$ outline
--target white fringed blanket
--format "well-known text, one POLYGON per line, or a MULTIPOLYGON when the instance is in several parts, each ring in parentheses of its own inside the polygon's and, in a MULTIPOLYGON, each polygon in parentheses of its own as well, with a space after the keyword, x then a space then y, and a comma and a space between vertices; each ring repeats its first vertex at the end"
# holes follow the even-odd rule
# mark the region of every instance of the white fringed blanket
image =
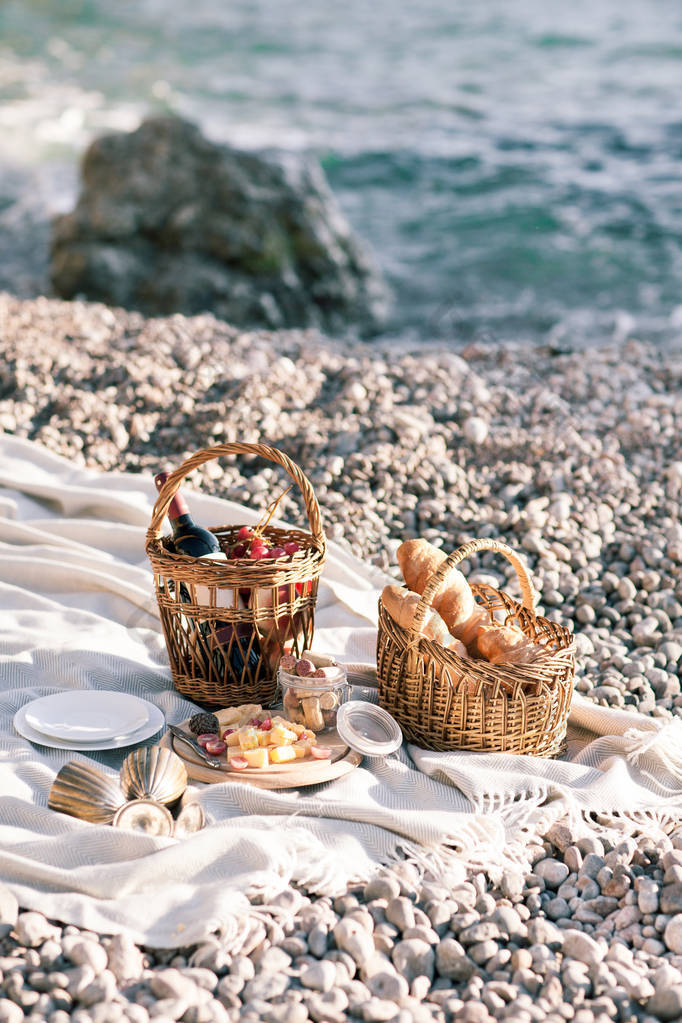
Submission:
MULTIPOLYGON (((367 762, 343 780, 306 791, 264 792, 242 784, 198 786, 198 794, 212 825, 183 842, 94 825, 49 811, 46 798, 56 773, 66 760, 86 756, 35 746, 14 732, 13 715, 28 700, 62 689, 107 688, 137 694, 161 707, 169 724, 184 719, 196 708, 173 690, 144 547, 155 491, 150 475, 99 474, 74 467, 36 445, 10 436, 0 438, 0 883, 8 884, 24 907, 101 932, 127 932, 134 940, 162 948, 187 945, 219 930, 227 944, 238 950, 253 930, 254 913, 267 913, 267 901, 291 881, 317 893, 339 893, 349 881, 368 878, 379 864, 406 856, 456 883, 468 865, 499 871, 511 864, 527 867, 525 847, 554 821, 565 819, 580 830, 592 826, 598 814, 605 825, 623 829, 653 827, 682 817, 682 723, 664 724, 641 715, 600 710, 577 698, 572 712, 568 760, 558 761, 466 753, 437 754, 405 747, 398 756, 367 762), (245 892, 262 891, 264 908, 251 911, 245 892)), ((349 663, 364 664, 370 685, 374 650, 377 594, 386 579, 333 544, 320 589, 315 646, 349 663)), ((253 522, 259 517, 250 510, 192 492, 190 505, 201 523, 253 522)), ((127 750, 92 754, 91 759, 115 776, 127 750)))

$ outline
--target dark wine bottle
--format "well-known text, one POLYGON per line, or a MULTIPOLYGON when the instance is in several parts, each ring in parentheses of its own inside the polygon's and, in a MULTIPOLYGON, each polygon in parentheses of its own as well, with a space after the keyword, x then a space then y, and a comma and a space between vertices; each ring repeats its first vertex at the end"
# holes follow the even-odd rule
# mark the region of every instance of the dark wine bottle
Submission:
POLYGON ((214 625, 214 629, 204 631, 203 634, 210 651, 211 660, 219 678, 225 679, 226 671, 232 684, 240 684, 246 681, 255 682, 260 678, 262 665, 261 652, 257 634, 251 625, 247 624, 234 625, 218 621, 214 625))
MULTIPOLYGON (((228 676, 231 682, 240 684, 244 672, 253 682, 258 678, 261 670, 261 654, 257 633, 249 622, 236 625, 220 620, 205 620, 183 615, 186 630, 191 643, 203 659, 210 675, 210 665, 223 681, 228 676)), ((176 492, 169 508, 168 515, 173 533, 174 551, 198 558, 217 560, 227 559, 214 534, 196 524, 192 518, 186 502, 180 493, 176 492)), ((209 591, 205 585, 196 585, 195 590, 198 604, 210 602, 209 591)), ((185 583, 180 583, 179 596, 182 602, 191 604, 191 596, 185 583)), ((162 471, 155 476, 156 488, 160 491, 170 474, 162 471)), ((221 607, 219 594, 223 591, 218 591, 215 598, 216 605, 221 607)), ((227 606, 232 604, 232 593, 228 590, 229 596, 227 606)))
MULTIPOLYGON (((167 513, 171 526, 175 551, 184 554, 194 557, 205 557, 220 553, 220 547, 217 539, 214 534, 194 522, 184 497, 177 491, 172 500, 167 513)), ((154 479, 157 489, 160 492, 170 474, 166 472, 159 472, 154 479)))

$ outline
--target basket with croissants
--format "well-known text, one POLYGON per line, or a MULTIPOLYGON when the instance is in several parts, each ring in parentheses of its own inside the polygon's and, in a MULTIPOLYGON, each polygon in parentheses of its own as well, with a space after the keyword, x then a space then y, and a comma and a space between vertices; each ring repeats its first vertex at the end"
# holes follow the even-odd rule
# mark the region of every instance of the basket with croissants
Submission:
POLYGON ((556 757, 563 747, 574 679, 574 652, 571 634, 565 627, 534 613, 536 595, 529 575, 519 556, 507 545, 490 539, 473 540, 449 555, 422 538, 405 541, 396 553, 406 587, 391 584, 383 590, 379 605, 377 663, 380 704, 398 720, 406 739, 426 749, 501 752, 556 757), (485 583, 469 583, 456 566, 467 557, 487 549, 506 556, 515 570, 521 589, 521 602, 485 583))

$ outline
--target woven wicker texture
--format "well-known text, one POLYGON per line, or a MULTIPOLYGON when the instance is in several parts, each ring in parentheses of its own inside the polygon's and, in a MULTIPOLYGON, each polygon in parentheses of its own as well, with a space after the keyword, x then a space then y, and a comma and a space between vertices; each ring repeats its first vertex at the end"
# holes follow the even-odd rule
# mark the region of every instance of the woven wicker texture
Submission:
POLYGON ((565 736, 574 680, 574 653, 571 635, 565 627, 534 614, 535 592, 524 564, 510 547, 495 540, 473 540, 449 555, 429 581, 419 602, 410 630, 397 625, 380 602, 377 650, 377 664, 380 704, 397 719, 407 740, 427 749, 507 752, 552 757, 560 752, 565 736), (487 611, 491 622, 515 625, 542 650, 529 665, 497 664, 462 657, 423 637, 418 631, 431 600, 452 567, 473 554, 483 550, 498 551, 512 563, 521 586, 522 603, 487 585, 471 584, 477 603, 487 611))
MULTIPOLYGON (((299 655, 312 644, 318 583, 326 555, 326 542, 317 501, 310 482, 297 465, 278 449, 260 444, 237 442, 200 450, 170 474, 157 499, 146 539, 146 551, 154 571, 155 587, 175 688, 194 702, 210 708, 252 702, 267 706, 275 699, 277 665, 285 649, 299 655), (224 561, 194 558, 170 552, 171 540, 161 537, 161 526, 174 496, 187 475, 208 460, 238 454, 260 456, 281 466, 302 492, 311 532, 267 526, 261 534, 271 548, 295 540, 300 550, 286 559, 254 561, 246 558, 224 561)), ((225 553, 236 541, 240 524, 210 527, 225 553)))

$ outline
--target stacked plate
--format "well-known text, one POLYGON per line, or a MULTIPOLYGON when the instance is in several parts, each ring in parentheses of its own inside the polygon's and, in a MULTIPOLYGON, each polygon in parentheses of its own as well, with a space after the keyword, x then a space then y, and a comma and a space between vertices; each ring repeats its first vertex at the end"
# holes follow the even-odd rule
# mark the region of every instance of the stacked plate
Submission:
POLYGON ((33 742, 49 747, 81 751, 115 749, 138 743, 152 736, 164 726, 164 715, 157 707, 147 701, 126 693, 102 690, 69 690, 37 699, 23 706, 14 717, 14 727, 19 734, 33 742))

